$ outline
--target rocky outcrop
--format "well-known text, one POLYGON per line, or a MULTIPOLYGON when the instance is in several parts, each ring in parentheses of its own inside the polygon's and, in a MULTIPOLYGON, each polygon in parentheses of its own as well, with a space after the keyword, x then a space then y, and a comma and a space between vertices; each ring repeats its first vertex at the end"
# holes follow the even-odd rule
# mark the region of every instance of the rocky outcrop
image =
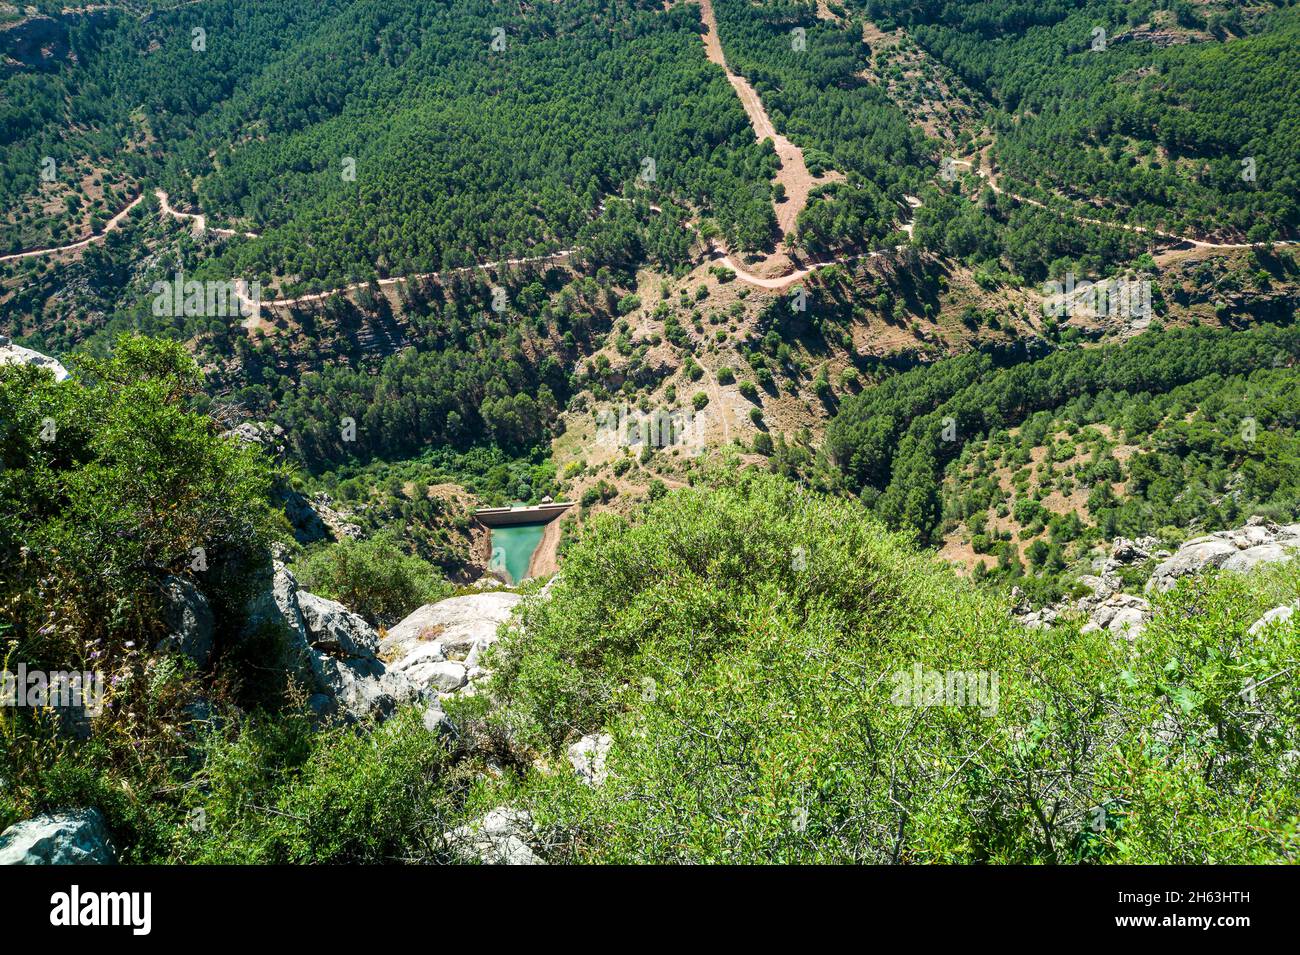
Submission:
POLYGON ((1151 606, 1143 597, 1121 593, 1112 593, 1085 608, 1089 610, 1089 618, 1082 628, 1082 632, 1091 632, 1097 630, 1106 630, 1118 636, 1134 639, 1141 633, 1151 615, 1151 606))
POLYGON ((95 808, 61 813, 46 814, 15 824, 0 834, 0 865, 75 865, 112 864, 115 860, 115 853, 102 815, 95 808))
POLYGON ((1151 607, 1144 598, 1122 593, 1123 581, 1118 572, 1124 567, 1169 554, 1159 549, 1159 540, 1149 537, 1135 539, 1119 538, 1114 540, 1108 557, 1098 559, 1094 564, 1095 575, 1082 575, 1079 580, 1093 592, 1073 602, 1065 601, 1033 611, 1016 590, 1012 596, 1021 602, 1015 609, 1016 616, 1027 628, 1040 629, 1054 625, 1063 615, 1081 613, 1087 616, 1081 632, 1105 631, 1134 640, 1140 633, 1151 615, 1151 607))
POLYGON ((387 662, 390 672, 402 675, 414 685, 443 695, 474 690, 472 684, 487 674, 480 664, 483 653, 497 640, 499 627, 509 619, 522 597, 517 593, 501 591, 455 597, 419 608, 392 628, 380 643, 380 657, 387 662))
POLYGON ((1262 564, 1289 561, 1300 546, 1300 524, 1278 525, 1261 518, 1253 518, 1242 527, 1200 537, 1185 543, 1171 556, 1156 567, 1146 589, 1162 592, 1172 589, 1181 577, 1198 574, 1214 569, 1236 572, 1247 572, 1262 564))
POLYGON ((360 527, 350 522, 338 511, 332 507, 330 496, 319 491, 310 499, 301 493, 291 489, 284 489, 279 492, 280 501, 298 542, 304 544, 325 540, 337 541, 345 539, 358 540, 364 535, 360 527))
POLYGON ((322 717, 337 715, 348 720, 383 719, 404 702, 423 702, 427 707, 425 720, 431 731, 455 732, 441 709, 441 698, 475 692, 474 682, 487 675, 480 664, 481 655, 498 637, 498 628, 509 619, 521 596, 512 592, 493 592, 456 597, 423 606, 395 626, 383 639, 365 620, 337 602, 301 590, 291 572, 280 561, 275 561, 247 607, 245 636, 271 626, 285 634, 286 657, 281 664, 312 691, 311 706, 322 717))
POLYGON ((287 452, 287 438, 283 429, 278 425, 266 422, 246 421, 223 433, 221 437, 257 447, 274 460, 279 461, 285 459, 287 452))
POLYGON ((363 619, 337 602, 300 590, 294 576, 277 561, 248 606, 245 634, 250 634, 268 626, 281 630, 286 637, 284 667, 312 690, 310 705, 319 716, 356 720, 387 717, 399 704, 423 698, 426 694, 404 675, 391 672, 378 655, 379 636, 363 619))
MULTIPOLYGON (((1186 542, 1175 553, 1160 549, 1160 541, 1150 537, 1134 539, 1116 538, 1107 557, 1094 562, 1095 574, 1081 576, 1078 580, 1093 592, 1074 602, 1067 601, 1033 610, 1017 589, 1012 590, 1014 616, 1032 630, 1051 626, 1065 614, 1084 613, 1087 617, 1082 632, 1102 630, 1131 639, 1138 637, 1151 615, 1152 609, 1146 598, 1122 592, 1123 582, 1119 572, 1123 567, 1151 560, 1160 560, 1146 586, 1148 592, 1162 593, 1172 589, 1180 578, 1219 569, 1234 572, 1247 572, 1263 564, 1288 561, 1300 547, 1300 524, 1278 525, 1261 518, 1253 518, 1242 527, 1207 535, 1186 542)), ((1250 630, 1252 635, 1273 619, 1287 619, 1289 607, 1272 610, 1250 630)))
POLYGON ((212 612, 206 598, 192 582, 180 577, 168 576, 162 580, 163 598, 162 619, 169 632, 156 646, 155 650, 173 650, 186 656, 200 668, 208 666, 212 656, 214 622, 212 612))
POLYGON ((11 364, 25 364, 48 369, 54 376, 56 381, 62 382, 70 375, 61 363, 50 357, 30 349, 13 344, 10 338, 6 336, 0 336, 0 366, 11 364))
POLYGON ((504 807, 498 807, 479 819, 444 834, 444 839, 455 854, 467 861, 493 865, 535 865, 544 863, 533 851, 529 843, 535 836, 531 817, 527 811, 504 807))
POLYGON ((308 544, 334 538, 328 527, 306 496, 295 490, 287 489, 281 493, 281 501, 286 516, 293 530, 295 539, 301 544, 308 544))

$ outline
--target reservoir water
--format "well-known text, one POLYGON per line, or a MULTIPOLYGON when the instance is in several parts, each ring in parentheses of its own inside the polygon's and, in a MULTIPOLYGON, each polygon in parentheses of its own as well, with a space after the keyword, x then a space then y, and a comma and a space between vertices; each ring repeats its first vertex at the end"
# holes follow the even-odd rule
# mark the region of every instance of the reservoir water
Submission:
POLYGON ((517 584, 525 578, 533 554, 542 537, 547 522, 491 527, 492 558, 488 566, 490 570, 505 572, 512 584, 517 584))

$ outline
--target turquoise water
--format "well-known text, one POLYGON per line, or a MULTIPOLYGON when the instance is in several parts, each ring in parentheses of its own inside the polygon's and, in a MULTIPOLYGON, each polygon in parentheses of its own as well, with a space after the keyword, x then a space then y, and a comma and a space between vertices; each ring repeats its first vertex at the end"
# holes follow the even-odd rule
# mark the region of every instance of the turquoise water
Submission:
POLYGON ((525 578, 532 555, 542 538, 546 522, 540 523, 512 525, 491 528, 492 558, 488 568, 492 570, 504 570, 512 583, 517 583, 525 578))

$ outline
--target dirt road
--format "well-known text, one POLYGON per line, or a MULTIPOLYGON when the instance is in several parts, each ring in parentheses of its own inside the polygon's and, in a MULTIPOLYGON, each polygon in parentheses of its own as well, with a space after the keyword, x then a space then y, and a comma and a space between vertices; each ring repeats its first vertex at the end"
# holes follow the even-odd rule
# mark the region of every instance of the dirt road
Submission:
POLYGON ((726 63, 719 37, 716 20, 710 0, 700 0, 701 16, 706 29, 703 38, 707 59, 723 69, 729 82, 737 94, 759 141, 771 138, 782 166, 776 175, 776 181, 784 186, 786 198, 784 202, 776 203, 774 209, 783 240, 794 230, 798 215, 806 206, 810 192, 815 187, 845 178, 838 172, 831 172, 816 178, 809 172, 801 149, 784 136, 777 132, 756 91, 746 79, 732 72, 726 63))
POLYGON ((4 262, 76 250, 100 241, 110 232, 118 228, 127 215, 143 200, 143 194, 139 194, 127 205, 107 221, 103 230, 77 242, 61 246, 39 248, 0 256, 0 262, 4 262))

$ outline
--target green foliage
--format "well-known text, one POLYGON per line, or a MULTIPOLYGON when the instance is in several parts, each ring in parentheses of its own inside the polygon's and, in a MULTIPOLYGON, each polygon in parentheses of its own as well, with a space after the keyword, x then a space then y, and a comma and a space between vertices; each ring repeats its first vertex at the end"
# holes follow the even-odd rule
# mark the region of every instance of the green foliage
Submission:
POLYGON ((260 454, 220 437, 216 423, 203 412, 198 367, 178 344, 123 337, 110 359, 80 359, 73 379, 58 385, 48 373, 29 366, 0 366, 1 448, 0 492, 0 603, 27 658, 73 665, 84 661, 92 648, 115 664, 128 641, 139 644, 161 635, 156 614, 160 576, 195 574, 195 548, 202 548, 202 566, 219 569, 261 553, 277 531, 268 499, 273 474, 260 454))
POLYGON ((0 709, 0 774, 7 782, 0 804, 0 826, 41 811, 96 805, 123 839, 126 861, 138 861, 162 850, 170 809, 148 797, 172 789, 185 765, 189 711, 200 686, 192 663, 153 648, 168 631, 161 614, 163 577, 185 577, 202 587, 214 612, 218 678, 208 687, 214 697, 236 696, 241 675, 224 669, 227 652, 241 626, 249 579, 264 561, 271 541, 288 530, 269 504, 273 474, 262 454, 221 436, 218 424, 204 413, 197 366, 178 344, 127 337, 119 339, 110 359, 81 358, 73 364, 75 377, 59 384, 44 370, 24 365, 0 366, 0 513, 0 668, 100 673, 106 690, 102 713, 90 715, 91 739, 80 743, 65 714, 43 709, 0 709))
MULTIPOLYGON (((988 356, 966 356, 898 375, 870 391, 845 399, 827 431, 825 451, 853 489, 879 491, 878 511, 892 526, 912 526, 930 541, 940 526, 939 486, 944 468, 958 457, 969 440, 1020 424, 1034 412, 1099 398, 1099 407, 1146 418, 1156 405, 1149 396, 1215 376, 1245 375, 1300 354, 1300 332, 1288 327, 1261 326, 1243 331, 1196 329, 1146 333, 1122 345, 1060 350, 1044 358, 998 369, 988 356), (955 422, 955 440, 944 440, 944 419, 955 422)), ((1285 372, 1272 374, 1250 404, 1265 420, 1281 425, 1286 436, 1270 435, 1251 446, 1229 435, 1221 424, 1217 436, 1203 427, 1174 428, 1170 440, 1219 455, 1225 469, 1233 461, 1258 478, 1259 500, 1293 513, 1298 500, 1294 485, 1285 475, 1292 453, 1289 418, 1282 410, 1294 389, 1285 372)), ((1135 462, 1137 480, 1132 490, 1169 478, 1135 462)), ((1168 503, 1186 487, 1170 480, 1157 493, 1168 503)), ((1169 512, 1149 518, 1156 526, 1176 520, 1169 512)), ((1159 459, 1165 467, 1177 459, 1172 455, 1159 459)), ((1215 480, 1228 480, 1224 469, 1215 480)))
MULTIPOLYGON (((1089 205, 1087 215, 1157 226, 1181 234, 1234 233, 1260 242, 1300 227, 1300 161, 1290 131, 1300 118, 1300 18, 1292 5, 1273 12, 1265 5, 1252 11, 1250 24, 1237 23, 1230 42, 1196 42, 1156 45, 1127 35, 1131 27, 1151 21, 1156 4, 1118 0, 1066 0, 1037 4, 970 0, 936 4, 914 0, 866 0, 869 14, 903 21, 921 45, 994 102, 995 156, 1006 189, 1078 212, 1063 196, 1108 197, 1106 209, 1089 205), (1093 49, 1093 30, 1100 26, 1106 33, 1105 49, 1093 49), (1255 177, 1243 177, 1243 160, 1254 159, 1255 177)), ((1058 249, 1055 231, 1042 220, 1032 234, 1052 236, 1043 247, 1058 249)))
POLYGON ((338 601, 376 626, 391 626, 421 605, 449 596, 454 588, 440 577, 432 565, 418 557, 408 554, 393 532, 386 531, 361 541, 346 540, 318 546, 310 550, 294 565, 293 570, 303 588, 320 596, 338 601))
POLYGON ((418 710, 405 710, 393 717, 384 727, 362 732, 348 727, 314 732, 303 717, 251 723, 236 734, 211 733, 205 740, 202 774, 204 789, 190 797, 189 807, 204 810, 205 826, 199 831, 182 830, 174 850, 178 861, 203 864, 360 864, 449 861, 441 835, 455 819, 447 749, 424 725, 418 710))
POLYGON ((1259 862, 1295 859, 1300 798, 1287 776, 1285 752, 1297 746, 1297 701, 1284 686, 1270 684, 1250 706, 1237 695, 1246 679, 1260 680, 1296 666, 1300 635, 1294 623, 1278 626, 1265 641, 1246 639, 1245 630, 1263 610, 1298 593, 1298 576, 1210 581, 1163 598, 1137 653, 1103 633, 1082 634, 1069 625, 1032 633, 1019 627, 999 601, 981 593, 878 527, 861 506, 806 493, 775 477, 726 478, 715 491, 674 491, 632 522, 614 516, 597 520, 566 558, 565 575, 549 601, 526 602, 521 626, 497 646, 492 691, 497 709, 478 714, 529 751, 556 761, 577 734, 605 731, 613 737, 605 786, 593 790, 565 774, 534 774, 492 796, 526 808, 550 835, 552 859, 585 862, 1259 862), (998 674, 996 705, 909 706, 896 675, 930 671, 998 674))

